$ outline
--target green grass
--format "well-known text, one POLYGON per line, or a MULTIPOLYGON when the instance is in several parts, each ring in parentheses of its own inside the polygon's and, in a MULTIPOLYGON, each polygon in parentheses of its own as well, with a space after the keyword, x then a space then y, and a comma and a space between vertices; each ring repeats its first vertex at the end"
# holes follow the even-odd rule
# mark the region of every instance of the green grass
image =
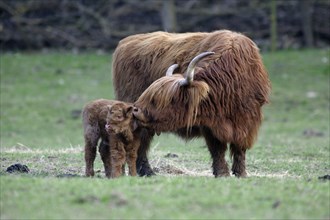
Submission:
POLYGON ((1 140, 0 201, 0 215, 1 219, 165 219, 330 219, 330 181, 322 181, 317 178, 330 173, 330 145, 329 132, 330 90, 329 50, 302 50, 300 51, 283 51, 272 54, 263 54, 265 64, 269 72, 272 83, 271 103, 264 108, 265 119, 260 131, 259 137, 253 149, 247 152, 247 166, 249 177, 245 179, 238 179, 233 177, 218 179, 212 178, 210 156, 203 140, 199 139, 187 143, 171 134, 164 134, 154 138, 149 154, 151 164, 159 175, 151 178, 123 177, 112 181, 105 178, 99 155, 96 161, 97 178, 84 178, 83 140, 80 116, 74 112, 81 109, 85 103, 96 98, 114 98, 111 76, 111 54, 97 55, 91 52, 77 55, 59 52, 26 54, 18 53, 1 54, 0 133, 1 140), (6 168, 15 163, 26 164, 30 169, 30 174, 6 174, 6 168), (165 157, 169 153, 176 154, 178 157, 165 157))
POLYGON ((82 143, 80 118, 73 117, 72 111, 81 109, 85 103, 93 99, 102 97, 107 98, 114 98, 111 80, 111 56, 90 54, 76 55, 61 53, 53 53, 49 54, 5 54, 1 58, 1 147, 11 147, 20 143, 31 148, 55 148, 60 148, 72 146, 76 146, 82 143))
POLYGON ((133 178, 127 177, 114 180, 77 178, 71 179, 39 178, 6 176, 3 182, 8 185, 3 193, 4 198, 8 198, 7 202, 2 201, 3 217, 20 218, 24 217, 48 219, 59 218, 83 219, 112 218, 120 219, 124 218, 143 219, 149 218, 154 219, 158 218, 165 219, 173 218, 178 219, 205 219, 262 217, 267 219, 272 218, 290 218, 301 219, 312 216, 327 217, 326 204, 319 205, 328 199, 328 195, 324 194, 328 189, 328 183, 324 182, 287 179, 257 178, 237 179, 217 179, 206 177, 173 177, 133 178), (272 189, 268 187, 274 185, 278 186, 272 189), (19 212, 13 210, 13 206, 19 212), (5 210, 12 210, 11 213, 5 210))

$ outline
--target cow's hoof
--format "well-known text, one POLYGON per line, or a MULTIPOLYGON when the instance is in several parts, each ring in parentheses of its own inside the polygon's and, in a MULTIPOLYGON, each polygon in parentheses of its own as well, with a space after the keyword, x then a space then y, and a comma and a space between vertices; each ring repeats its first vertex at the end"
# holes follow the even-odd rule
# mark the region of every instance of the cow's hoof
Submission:
POLYGON ((227 173, 214 174, 215 178, 221 178, 226 177, 230 177, 230 176, 229 172, 225 172, 227 173))
POLYGON ((138 173, 140 177, 147 176, 145 177, 150 177, 156 175, 154 171, 148 166, 149 167, 141 167, 141 168, 138 173))
POLYGON ((247 177, 247 173, 245 171, 241 173, 237 173, 233 172, 233 176, 234 175, 238 178, 246 178, 247 177))

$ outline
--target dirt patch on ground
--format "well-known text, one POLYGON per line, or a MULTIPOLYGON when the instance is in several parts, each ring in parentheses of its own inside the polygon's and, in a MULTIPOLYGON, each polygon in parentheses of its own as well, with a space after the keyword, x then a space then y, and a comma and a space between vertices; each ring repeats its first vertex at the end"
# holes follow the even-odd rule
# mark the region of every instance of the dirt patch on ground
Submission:
MULTIPOLYGON (((77 178, 85 176, 84 171, 85 167, 83 156, 83 152, 81 147, 52 150, 48 149, 44 150, 38 149, 32 149, 20 146, 20 147, 8 149, 4 149, 2 152, 7 154, 2 154, 0 159, 1 163, 1 174, 5 174, 8 167, 15 164, 23 164, 27 166, 30 172, 26 175, 39 176, 51 176, 59 178, 77 178)), ((200 167, 187 167, 184 162, 180 161, 181 156, 173 153, 170 153, 159 155, 149 162, 157 175, 164 176, 198 176, 213 177, 212 168, 200 167)), ((299 178, 301 177, 292 175, 289 171, 285 171, 278 173, 267 173, 254 171, 247 173, 249 177, 285 178, 299 178)), ((103 166, 99 164, 97 168, 97 177, 104 178, 104 173, 103 166)), ((330 178, 330 175, 319 177, 314 177, 322 180, 330 178)))

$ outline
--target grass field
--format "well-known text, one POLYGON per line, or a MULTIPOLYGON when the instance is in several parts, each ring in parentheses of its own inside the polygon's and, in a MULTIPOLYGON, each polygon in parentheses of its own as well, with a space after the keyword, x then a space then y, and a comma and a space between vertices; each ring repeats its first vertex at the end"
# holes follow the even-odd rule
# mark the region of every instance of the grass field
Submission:
POLYGON ((330 181, 318 178, 330 174, 329 104, 330 96, 330 61, 329 50, 301 50, 299 51, 283 51, 271 54, 263 54, 265 64, 269 72, 273 87, 272 92, 271 103, 264 108, 265 119, 260 131, 259 137, 253 149, 247 152, 247 169, 250 177, 243 179, 233 177, 216 179, 212 176, 210 156, 203 140, 199 139, 187 143, 171 134, 164 134, 154 139, 149 153, 151 165, 159 175, 150 178, 126 177, 110 180, 105 178, 99 155, 96 161, 97 178, 84 178, 83 141, 81 123, 79 112, 85 103, 96 98, 115 98, 111 80, 111 54, 99 54, 91 52, 76 55, 68 52, 32 53, 27 54, 17 53, 1 54, 1 100, 0 135, 1 139, 0 202, 0 219, 229 219, 330 219, 330 181), (9 174, 5 172, 7 167, 16 163, 26 164, 31 171, 27 174, 9 174))

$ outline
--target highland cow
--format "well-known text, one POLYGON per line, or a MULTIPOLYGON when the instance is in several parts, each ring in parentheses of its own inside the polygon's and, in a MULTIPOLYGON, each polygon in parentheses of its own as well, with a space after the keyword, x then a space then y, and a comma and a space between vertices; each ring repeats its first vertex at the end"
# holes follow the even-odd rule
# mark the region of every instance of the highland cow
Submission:
POLYGON ((87 104, 83 111, 83 121, 85 145, 86 176, 94 176, 94 171, 93 166, 96 155, 96 150, 98 142, 101 139, 99 146, 99 150, 104 166, 106 176, 113 178, 123 175, 125 162, 127 162, 129 169, 129 174, 132 176, 136 176, 136 167, 137 151, 140 144, 139 131, 136 123, 133 118, 132 111, 133 107, 132 104, 122 102, 103 99, 98 99, 87 104))
MULTIPOLYGON (((135 102, 136 107, 133 113, 143 124, 157 132, 173 132, 186 139, 197 137, 204 137, 213 161, 212 166, 215 177, 230 175, 225 155, 229 143, 232 162, 232 173, 238 177, 246 176, 245 158, 246 150, 252 147, 262 120, 261 107, 269 101, 269 97, 271 85, 257 47, 251 39, 239 33, 224 30, 210 33, 197 33, 175 34, 160 32, 136 35, 126 38, 120 42, 114 54, 113 67, 113 77, 117 98, 124 101, 135 102), (168 72, 165 77, 166 69, 171 65, 170 72, 181 73, 172 75, 168 72), (201 53, 205 51, 212 51, 213 53, 201 53), (193 59, 198 54, 197 58, 193 59)), ((147 153, 152 136, 146 133, 142 137, 137 163, 140 176, 153 174, 148 162, 147 153)))

